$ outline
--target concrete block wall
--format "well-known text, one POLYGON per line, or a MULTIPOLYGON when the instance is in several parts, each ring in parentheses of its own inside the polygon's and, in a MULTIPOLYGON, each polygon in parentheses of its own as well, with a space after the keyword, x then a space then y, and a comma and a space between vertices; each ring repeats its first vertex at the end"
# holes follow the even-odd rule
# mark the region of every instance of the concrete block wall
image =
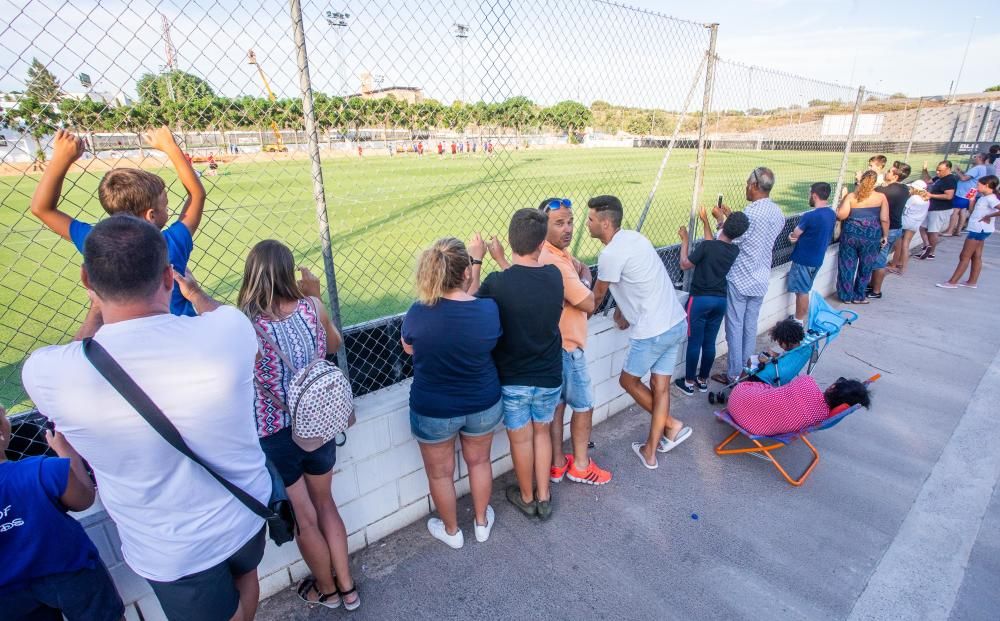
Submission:
MULTIPOLYGON (((360 397, 356 401, 358 423, 349 431, 347 444, 339 449, 333 480, 333 493, 347 529, 349 550, 353 553, 428 515, 433 509, 418 444, 410 433, 408 413, 409 381, 360 397)), ((618 377, 624 363, 628 344, 627 334, 617 329, 610 318, 597 315, 590 320, 586 354, 595 396, 594 424, 600 424, 634 403, 619 385, 618 377)), ((127 605, 127 618, 151 620, 164 618, 156 599, 146 582, 131 571, 123 562, 116 527, 97 502, 93 508, 78 516, 100 551, 127 605)), ((259 570, 262 599, 294 584, 309 572, 293 542, 277 548, 269 541, 259 570)), ((758 329, 762 333, 791 312, 794 302, 785 289, 788 264, 773 270, 769 291, 762 308, 758 329)), ((494 476, 498 476, 512 469, 507 435, 502 429, 495 433, 492 454, 494 476)), ((829 249, 815 286, 824 296, 833 293, 836 277, 836 247, 829 249)), ((468 494, 469 486, 466 468, 457 448, 456 486, 459 495, 468 494)), ((719 337, 719 355, 726 351, 724 328, 719 337)), ((569 437, 568 416, 563 435, 569 437)), ((681 294, 681 303, 686 302, 686 294, 681 294)), ((678 361, 678 369, 683 367, 683 358, 678 361)))

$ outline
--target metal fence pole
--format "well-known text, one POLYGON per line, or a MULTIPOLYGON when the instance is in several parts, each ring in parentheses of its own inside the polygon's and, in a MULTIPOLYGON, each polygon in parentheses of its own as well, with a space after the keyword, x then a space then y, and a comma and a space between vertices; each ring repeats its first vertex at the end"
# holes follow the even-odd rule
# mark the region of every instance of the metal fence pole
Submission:
MULTIPOLYGON (((705 136, 712 100, 717 56, 716 51, 718 28, 718 23, 713 23, 706 26, 711 30, 709 46, 706 56, 705 83, 702 110, 699 126, 695 177, 688 223, 689 239, 695 239, 694 229, 701 195, 703 188, 706 155, 705 136)), ((683 288, 688 291, 693 273, 689 271, 684 274, 683 288)))
POLYGON ((909 161, 910 156, 914 139, 919 122, 922 107, 924 99, 925 98, 921 97, 918 100, 914 119, 907 145, 906 154, 904 158, 905 163, 909 161))
MULTIPOLYGON (((319 149, 319 145, 311 81, 300 0, 290 0, 290 8, 295 40, 300 87, 302 95, 305 130, 307 137, 313 183, 313 191, 316 208, 316 215, 328 288, 327 292, 333 321, 338 330, 342 330, 342 323, 333 257, 322 167, 319 149)), ((337 353, 337 364, 349 380, 349 372, 346 355, 346 350, 343 343, 337 353)))
POLYGON ((865 93, 865 86, 859 87, 856 102, 854 108, 840 168, 834 195, 837 199, 835 204, 839 204, 841 192, 844 185, 844 179, 847 169, 861 108, 865 93))
POLYGON ((946 150, 943 159, 947 160, 951 154, 953 148, 954 138, 961 119, 961 108, 957 108, 955 114, 955 121, 947 143, 946 150))
POLYGON ((636 225, 636 231, 641 231, 661 180, 666 165, 669 160, 684 121, 686 119, 688 108, 696 90, 697 85, 706 62, 707 56, 699 66, 697 70, 688 93, 685 99, 683 107, 677 121, 666 151, 662 159, 652 187, 636 225))

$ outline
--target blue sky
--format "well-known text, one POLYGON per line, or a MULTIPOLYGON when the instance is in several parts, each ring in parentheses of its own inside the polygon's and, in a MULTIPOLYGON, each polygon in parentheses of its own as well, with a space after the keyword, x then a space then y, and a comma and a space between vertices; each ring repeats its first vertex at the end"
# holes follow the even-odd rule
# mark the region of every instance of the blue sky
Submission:
POLYGON ((920 0, 889 2, 862 2, 858 0, 717 0, 700 2, 656 0, 629 0, 627 4, 695 21, 720 23, 718 52, 729 59, 846 84, 863 84, 872 90, 890 93, 898 91, 913 95, 945 94, 956 77, 974 17, 979 15, 959 87, 960 92, 978 92, 1000 83, 1000 2, 992 0, 973 2, 947 2, 920 0))
MULTIPOLYGON (((608 3, 587 0, 302 0, 315 89, 329 93, 356 93, 362 72, 383 76, 384 85, 414 85, 446 103, 456 98, 495 100, 522 93, 545 105, 566 99, 677 109, 683 102, 708 39, 703 28, 624 11, 608 3), (327 10, 348 11, 352 15, 348 29, 330 28, 322 17, 327 10), (450 29, 455 21, 475 25, 462 50, 450 29)), ((887 2, 784 0, 717 0, 710 2, 629 0, 638 7, 697 22, 720 21, 718 52, 730 61, 761 66, 838 84, 862 84, 877 92, 917 95, 945 94, 956 74, 974 17, 980 15, 958 90, 971 93, 1000 82, 1000 0, 949 5, 927 1, 887 2)), ((246 64, 246 49, 255 48, 278 96, 297 96, 298 82, 286 0, 76 0, 0 0, 0 90, 22 90, 28 62, 37 55, 70 91, 82 91, 76 77, 81 71, 91 75, 99 92, 134 92, 134 81, 143 73, 160 71, 164 63, 159 13, 171 20, 180 69, 205 77, 221 95, 264 94, 255 68, 246 64)), ((728 79, 716 89, 717 108, 771 107, 818 99, 851 98, 849 90, 772 76, 770 80, 731 67, 728 79)))

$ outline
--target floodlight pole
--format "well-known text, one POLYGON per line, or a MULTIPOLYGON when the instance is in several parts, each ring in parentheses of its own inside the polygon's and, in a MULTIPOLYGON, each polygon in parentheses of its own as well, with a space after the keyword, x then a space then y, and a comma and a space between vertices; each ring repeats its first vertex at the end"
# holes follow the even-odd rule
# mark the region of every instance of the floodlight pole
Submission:
MULTIPOLYGON (((703 189, 706 154, 705 137, 709 114, 711 109, 714 86, 715 70, 717 58, 716 51, 718 28, 718 23, 714 23, 707 26, 710 30, 710 37, 709 48, 706 54, 705 84, 701 117, 699 121, 695 177, 688 226, 689 236, 693 238, 701 194, 703 189)), ((686 285, 689 285, 690 273, 685 276, 686 285)))
MULTIPOLYGON (((332 248, 322 167, 308 58, 300 0, 290 0, 290 7, 294 36, 306 134, 310 159, 316 214, 327 285, 328 300, 330 305, 331 317, 336 328, 342 332, 342 321, 332 248)), ((341 347, 337 352, 337 365, 348 379, 350 374, 347 362, 346 349, 342 341, 341 347)))
POLYGON ((917 104, 915 115, 908 142, 906 152, 904 159, 905 163, 909 161, 910 156, 915 135, 919 121, 924 98, 920 97, 917 104))

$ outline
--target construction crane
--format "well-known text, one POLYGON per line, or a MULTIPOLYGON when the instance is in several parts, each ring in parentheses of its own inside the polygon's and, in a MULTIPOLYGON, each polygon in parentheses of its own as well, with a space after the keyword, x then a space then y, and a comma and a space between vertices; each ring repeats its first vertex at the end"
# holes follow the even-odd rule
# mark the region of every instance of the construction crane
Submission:
MULTIPOLYGON (((248 52, 249 64, 256 66, 268 96, 269 101, 273 103, 277 101, 262 68, 258 62, 254 51, 251 48, 248 52)), ((279 128, 276 122, 272 120, 271 125, 275 138, 277 144, 266 145, 262 145, 262 150, 266 152, 287 152, 288 150, 283 142, 279 128)))

